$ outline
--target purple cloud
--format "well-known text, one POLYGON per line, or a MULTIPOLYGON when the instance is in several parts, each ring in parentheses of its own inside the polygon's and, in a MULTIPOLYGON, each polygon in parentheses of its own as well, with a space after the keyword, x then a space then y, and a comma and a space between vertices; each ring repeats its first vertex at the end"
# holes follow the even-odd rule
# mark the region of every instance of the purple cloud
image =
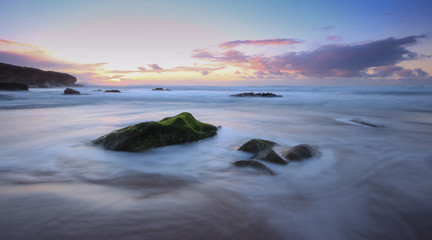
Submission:
POLYGON ((219 44, 219 47, 224 48, 231 48, 236 47, 240 45, 257 45, 257 46, 274 45, 278 46, 285 45, 289 45, 301 43, 302 41, 295 39, 291 39, 283 38, 281 39, 273 39, 253 40, 240 40, 230 41, 219 44))
POLYGON ((157 64, 148 64, 148 67, 152 69, 153 70, 163 70, 163 68, 162 68, 157 64))
POLYGON ((199 49, 197 49, 193 51, 192 57, 200 59, 205 60, 220 62, 236 63, 247 62, 249 57, 245 55, 241 52, 234 50, 230 50, 220 53, 213 53, 207 50, 199 49))
MULTIPOLYGON (((327 45, 312 51, 295 53, 288 53, 281 55, 268 58, 260 57, 250 58, 249 62, 252 68, 258 71, 270 74, 279 74, 283 72, 295 72, 302 75, 310 77, 352 77, 365 76, 367 70, 372 67, 388 66, 392 66, 403 61, 418 59, 422 56, 407 49, 406 46, 415 44, 418 38, 421 38, 425 36, 410 36, 399 39, 392 38, 355 45, 327 45)), ((378 69, 378 75, 388 75, 387 71, 395 72, 396 70, 401 71, 400 69, 384 69, 378 69)), ((424 76, 424 71, 420 69, 418 76, 424 76)))

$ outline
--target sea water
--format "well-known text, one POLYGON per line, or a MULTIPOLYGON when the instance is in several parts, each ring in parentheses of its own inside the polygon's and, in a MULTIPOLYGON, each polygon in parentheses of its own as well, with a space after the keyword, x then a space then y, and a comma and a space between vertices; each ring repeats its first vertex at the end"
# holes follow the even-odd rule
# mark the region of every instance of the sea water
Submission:
POLYGON ((368 87, 168 87, 173 91, 152 91, 153 86, 119 87, 120 93, 107 93, 96 89, 113 89, 105 87, 87 87, 77 88, 82 95, 63 95, 63 89, 31 89, 27 92, 0 92, 0 239, 426 239, 432 237, 432 103, 432 88, 428 86, 368 87), (191 112, 196 119, 221 127, 217 136, 192 143, 152 149, 138 153, 108 151, 91 144, 92 140, 119 128, 145 121, 156 121, 182 112, 191 112), (315 157, 283 166, 265 162, 277 175, 270 176, 255 169, 234 167, 233 162, 252 158, 251 154, 235 150, 242 144, 253 138, 269 139, 279 144, 276 150, 304 143, 316 146, 320 150, 315 157), (279 98, 237 97, 229 96, 242 92, 271 92, 284 96, 279 98))

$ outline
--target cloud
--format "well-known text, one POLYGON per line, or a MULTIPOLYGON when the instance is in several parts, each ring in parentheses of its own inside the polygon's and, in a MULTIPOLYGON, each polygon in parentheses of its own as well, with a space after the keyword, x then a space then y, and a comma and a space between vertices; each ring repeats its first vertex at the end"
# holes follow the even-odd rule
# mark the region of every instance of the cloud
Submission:
POLYGON ((279 69, 294 70, 306 76, 321 77, 353 77, 362 75, 364 71, 371 67, 394 65, 403 61, 416 59, 420 58, 417 54, 407 49, 406 46, 414 44, 420 36, 411 36, 399 39, 392 38, 355 45, 327 45, 310 52, 290 53, 271 58, 268 62, 267 70, 274 68, 279 69))
POLYGON ((137 67, 139 71, 146 71, 147 69, 143 67, 137 67))
POLYGON ((150 69, 158 71, 163 70, 163 68, 162 68, 157 64, 148 64, 148 66, 150 69))
POLYGON ((236 47, 240 45, 255 45, 259 46, 272 45, 278 46, 285 45, 291 45, 301 43, 302 41, 296 39, 292 39, 282 38, 280 39, 273 39, 253 40, 238 40, 225 42, 218 45, 221 48, 229 49, 230 48, 236 47))
POLYGON ((290 52, 270 57, 241 55, 237 51, 237 55, 222 53, 218 54, 204 51, 198 52, 193 56, 198 58, 228 63, 237 62, 248 62, 247 68, 256 71, 256 74, 263 75, 284 75, 314 77, 353 77, 368 76, 367 72, 370 68, 377 68, 374 73, 370 76, 415 76, 420 77, 428 75, 422 69, 412 70, 396 69, 394 65, 409 60, 421 59, 423 56, 409 50, 405 47, 415 44, 419 38, 426 37, 422 36, 410 36, 398 39, 394 38, 368 42, 360 44, 346 45, 326 45, 312 51, 296 52, 290 52), (393 68, 389 67, 378 68, 382 66, 393 66, 393 68), (234 58, 231 56, 238 56, 234 58))
POLYGON ((329 35, 331 36, 327 36, 326 39, 329 40, 333 40, 337 41, 342 40, 342 37, 338 35, 329 35))
POLYGON ((22 43, 14 41, 4 39, 0 39, 0 47, 8 46, 7 47, 15 46, 19 47, 30 48, 38 50, 42 49, 39 46, 31 44, 22 43))
POLYGON ((86 71, 95 70, 107 64, 107 63, 82 64, 70 62, 67 62, 51 58, 50 57, 38 54, 29 54, 0 51, 0 62, 14 65, 30 67, 36 68, 40 68, 46 70, 58 70, 56 71, 65 70, 86 71))
MULTIPOLYGON (((428 37, 425 35, 418 36, 410 36, 402 38, 389 38, 381 40, 365 42, 358 44, 337 44, 325 45, 316 49, 311 51, 295 52, 289 52, 278 55, 271 56, 253 55, 247 55, 239 51, 231 49, 226 51, 219 49, 212 51, 208 49, 197 49, 192 52, 192 57, 199 59, 218 63, 222 65, 230 65, 242 68, 246 71, 250 70, 254 71, 256 76, 265 77, 273 76, 278 77, 287 76, 294 77, 322 78, 331 77, 351 78, 358 77, 372 77, 377 78, 390 77, 403 78, 409 77, 424 78, 428 77, 428 73, 421 69, 406 69, 395 65, 402 62, 412 60, 421 59, 426 56, 410 51, 407 47, 416 44, 418 39, 428 37)), ((228 48, 240 44, 248 44, 243 41, 232 41, 219 44, 220 47, 228 46, 228 48)), ((338 36, 329 36, 329 39, 336 39, 341 38, 338 36)))
POLYGON ((201 74, 204 75, 208 75, 209 73, 209 71, 205 70, 201 71, 201 74))
POLYGON ((386 77, 407 78, 411 77, 420 78, 424 78, 428 77, 428 73, 419 68, 415 69, 407 69, 399 66, 391 65, 386 65, 388 66, 382 66, 376 67, 369 69, 372 71, 368 72, 368 77, 377 77, 381 78, 386 77))
POLYGON ((221 53, 215 52, 210 52, 209 50, 201 49, 197 49, 195 50, 194 50, 191 57, 203 60, 214 61, 218 62, 237 63, 247 62, 249 57, 245 55, 241 52, 234 50, 229 50, 221 53))

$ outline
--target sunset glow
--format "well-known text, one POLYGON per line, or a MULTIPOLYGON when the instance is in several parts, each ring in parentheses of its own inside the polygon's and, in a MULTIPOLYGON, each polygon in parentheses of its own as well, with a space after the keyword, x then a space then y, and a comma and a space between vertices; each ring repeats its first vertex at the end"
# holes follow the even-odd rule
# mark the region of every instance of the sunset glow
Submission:
POLYGON ((9 24, 2 26, 0 40, 0 62, 70 73, 76 76, 80 83, 101 85, 110 84, 193 84, 215 85, 226 84, 241 85, 332 84, 335 79, 343 79, 348 84, 374 84, 373 78, 382 80, 403 79, 405 83, 427 84, 431 82, 432 67, 432 42, 428 23, 432 22, 431 5, 428 1, 394 1, 377 4, 373 1, 364 1, 347 5, 346 1, 335 1, 331 4, 322 5, 320 1, 306 6, 302 1, 276 1, 272 4, 238 1, 228 7, 228 2, 208 3, 197 1, 167 1, 163 4, 150 1, 97 1, 62 1, 37 3, 29 1, 4 1, 0 10, 0 20, 9 24))

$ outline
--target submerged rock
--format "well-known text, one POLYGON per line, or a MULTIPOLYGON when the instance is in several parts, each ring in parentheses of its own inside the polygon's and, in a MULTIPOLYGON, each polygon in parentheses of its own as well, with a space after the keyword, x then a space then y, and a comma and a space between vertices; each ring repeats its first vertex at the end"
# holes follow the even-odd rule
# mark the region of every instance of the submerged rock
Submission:
POLYGON ((79 95, 80 93, 80 92, 71 88, 66 88, 64 91, 64 95, 79 95))
POLYGON ((238 167, 251 167, 265 172, 271 175, 276 175, 273 171, 263 164, 257 161, 253 160, 242 160, 234 162, 234 165, 238 167))
POLYGON ((278 95, 273 93, 268 92, 266 93, 261 93, 245 92, 247 93, 243 93, 231 95, 231 96, 236 97, 282 97, 282 95, 278 95))
POLYGON ((316 151, 316 149, 311 146, 307 144, 301 144, 290 148, 286 151, 282 152, 282 156, 289 160, 301 160, 307 158, 313 157, 315 155, 316 151))
POLYGON ((145 122, 130 126, 114 131, 91 142, 100 145, 109 150, 122 151, 137 152, 152 148, 185 143, 197 141, 206 138, 211 137, 217 134, 217 127, 207 123, 203 123, 197 120, 187 111, 173 117, 168 117, 156 122, 145 122))
POLYGON ((375 128, 380 127, 381 127, 381 126, 367 122, 363 121, 359 119, 353 119, 349 121, 351 121, 351 122, 362 125, 375 128))
POLYGON ((256 159, 270 162, 278 164, 286 165, 288 163, 280 157, 272 148, 276 143, 270 141, 259 139, 252 139, 247 142, 241 146, 238 150, 249 152, 255 154, 254 158, 252 159, 256 159))
POLYGON ((11 91, 28 91, 28 86, 24 84, 20 83, 8 82, 0 82, 0 90, 11 91))
POLYGON ((103 92, 112 93, 122 93, 118 90, 106 90, 103 92))

